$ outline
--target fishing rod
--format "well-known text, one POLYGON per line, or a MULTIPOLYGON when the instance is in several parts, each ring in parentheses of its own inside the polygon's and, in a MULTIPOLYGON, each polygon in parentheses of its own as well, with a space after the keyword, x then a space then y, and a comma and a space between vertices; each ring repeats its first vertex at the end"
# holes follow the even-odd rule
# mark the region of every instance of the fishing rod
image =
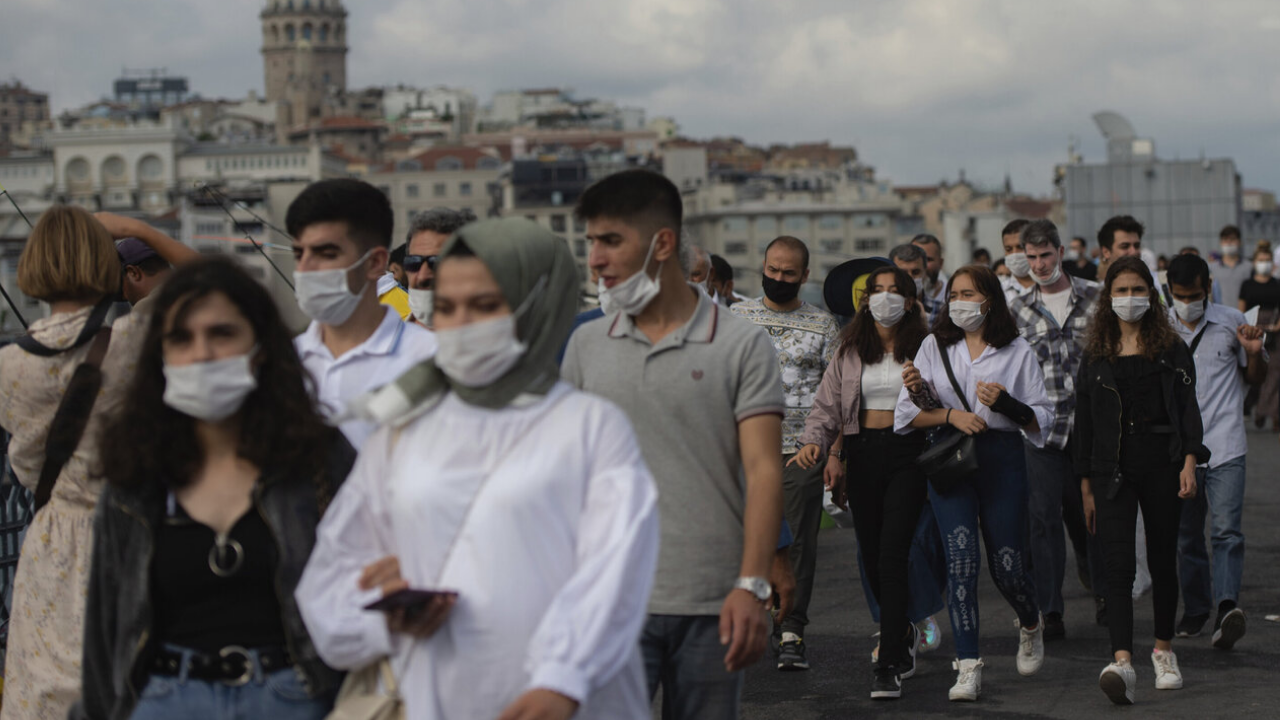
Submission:
MULTIPOLYGON (((16 305, 4 287, 2 282, 0 282, 0 293, 13 311, 22 326, 25 330, 29 328, 28 324, 16 305)), ((33 226, 29 219, 18 205, 16 201, 2 185, 0 185, 0 194, 3 194, 26 223, 31 230, 33 226)))
POLYGON ((220 197, 232 202, 266 226, 292 240, 290 236, 261 217, 247 207, 206 184, 198 184, 197 188, 207 193, 235 224, 237 231, 242 232, 244 236, 259 252, 291 290, 295 289, 290 279, 270 257, 262 244, 253 238, 226 206, 220 197))

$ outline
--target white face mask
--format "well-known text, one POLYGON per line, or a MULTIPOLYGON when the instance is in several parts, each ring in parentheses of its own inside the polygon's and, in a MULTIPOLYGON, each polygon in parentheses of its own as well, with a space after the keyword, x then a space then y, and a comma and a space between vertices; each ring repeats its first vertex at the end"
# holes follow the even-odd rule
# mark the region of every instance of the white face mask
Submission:
POLYGON ((1072 262, 1077 262, 1080 257, 1080 253, 1074 250, 1067 250, 1065 253, 1065 260, 1072 262))
POLYGON ((1221 245, 1221 250, 1224 256, 1231 257, 1239 256, 1240 248, 1239 244, 1231 243, 1233 244, 1224 244, 1221 245))
POLYGON ((1030 265, 1025 253, 1014 253, 1006 255, 1005 260, 1006 265, 1015 277, 1020 278, 1026 278, 1031 272, 1030 265))
POLYGON ((906 313, 904 297, 894 292, 882 292, 869 296, 869 308, 872 316, 879 325, 888 328, 894 327, 906 313))
POLYGON ((1033 278, 1036 283, 1041 286, 1049 286, 1058 282, 1062 278, 1061 261, 1055 264, 1052 274, 1047 278, 1041 278, 1037 273, 1032 273, 1033 278))
POLYGON ((1267 276, 1271 275, 1273 264, 1269 261, 1259 261, 1255 263, 1255 274, 1260 275, 1267 276))
POLYGON ((506 316, 473 323, 456 328, 435 330, 438 348, 434 358, 436 366, 455 383, 471 388, 485 387, 500 379, 518 363, 528 349, 528 345, 517 338, 517 322, 547 284, 544 275, 515 312, 506 316))
POLYGON ((1197 322, 1204 316, 1206 307, 1207 300, 1196 301, 1191 303, 1185 303, 1175 299, 1173 303, 1175 311, 1178 317, 1186 322, 1193 323, 1197 322))
POLYGON ((915 277, 914 280, 916 287, 917 297, 924 297, 924 283, 925 281, 923 277, 915 277))
POLYGON ((360 290, 352 294, 348 286, 348 273, 363 264, 374 250, 370 249, 351 266, 344 268, 304 272, 294 271, 295 294, 303 311, 314 320, 322 324, 331 325, 340 325, 348 320, 359 303, 367 281, 361 284, 360 290))
POLYGON ((220 360, 179 365, 164 364, 163 368, 166 384, 163 399, 166 405, 193 418, 213 423, 219 422, 238 412, 247 396, 257 387, 257 381, 250 367, 253 350, 248 354, 220 360))
MULTIPOLYGON (((607 314, 619 311, 631 316, 637 315, 643 311, 660 292, 660 280, 648 276, 647 269, 656 245, 657 233, 651 240, 650 247, 640 270, 630 277, 618 283, 612 288, 606 288, 602 278, 598 286, 598 297, 602 310, 607 314)), ((657 274, 660 278, 662 263, 658 267, 657 274)))
POLYGON ((1132 296, 1130 297, 1120 297, 1112 298, 1112 306, 1115 313, 1120 319, 1131 323, 1138 322, 1148 312, 1151 303, 1147 296, 1132 296))
POLYGON ((412 288, 407 291, 409 305, 413 316, 418 322, 427 327, 431 327, 434 301, 434 291, 412 288))
POLYGON ((956 300, 949 303, 949 317, 955 325, 966 332, 975 332, 984 324, 986 314, 981 311, 982 302, 977 302, 956 300))

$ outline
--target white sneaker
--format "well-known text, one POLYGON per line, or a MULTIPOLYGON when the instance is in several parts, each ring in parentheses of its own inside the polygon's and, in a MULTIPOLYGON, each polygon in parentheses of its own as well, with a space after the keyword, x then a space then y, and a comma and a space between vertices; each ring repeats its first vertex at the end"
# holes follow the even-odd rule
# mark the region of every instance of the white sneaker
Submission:
POLYGON ((1174 690, 1183 688, 1183 679, 1178 666, 1176 655, 1172 650, 1163 651, 1154 649, 1151 657, 1155 672, 1155 687, 1159 690, 1174 690))
POLYGON ((1135 695, 1136 673, 1128 659, 1109 664, 1101 673, 1099 679, 1099 685, 1102 690, 1112 702, 1118 705, 1128 705, 1133 704, 1135 695))
POLYGON ((1043 630, 1044 622, 1041 616, 1034 630, 1019 629, 1020 635, 1020 642, 1016 658, 1017 670, 1022 676, 1030 676, 1036 674, 1043 665, 1044 657, 1043 630))
POLYGON ((925 653, 935 650, 940 646, 942 633, 941 630, 934 617, 930 616, 924 621, 917 624, 920 634, 920 641, 918 652, 925 653))
POLYGON ((984 663, 979 659, 967 659, 953 661, 953 669, 958 671, 957 681, 949 691, 949 700, 954 701, 977 701, 981 691, 982 670, 984 663))

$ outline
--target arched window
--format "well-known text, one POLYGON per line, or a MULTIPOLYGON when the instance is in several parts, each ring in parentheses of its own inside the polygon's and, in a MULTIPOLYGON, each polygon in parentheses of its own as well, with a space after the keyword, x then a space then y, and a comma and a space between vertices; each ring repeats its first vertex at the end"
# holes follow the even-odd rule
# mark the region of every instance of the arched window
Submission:
POLYGON ((82 157, 76 157, 69 162, 66 167, 66 176, 68 181, 75 184, 88 183, 90 180, 90 174, 91 170, 88 161, 82 157))
POLYGON ((270 29, 271 39, 272 43, 278 43, 280 39, 280 31, 278 25, 273 24, 270 29))
POLYGON ((305 10, 309 10, 311 9, 311 5, 310 0, 303 0, 302 5, 302 9, 305 10))
POLYGON ((312 38, 313 29, 311 23, 305 23, 302 27, 302 40, 310 41, 312 38))
POLYGON ((327 23, 321 25, 319 31, 319 41, 323 43, 328 41, 330 31, 330 27, 327 23))
POLYGON ((462 162, 458 158, 451 156, 447 156, 437 160, 435 167, 437 171, 447 171, 462 170, 462 162))
POLYGON ((285 24, 285 33, 286 41, 291 42, 295 41, 296 37, 295 27, 291 24, 285 24))
POLYGON ((138 176, 145 181, 153 181, 160 180, 163 172, 164 166, 162 160, 154 154, 150 154, 142 157, 138 164, 138 176))

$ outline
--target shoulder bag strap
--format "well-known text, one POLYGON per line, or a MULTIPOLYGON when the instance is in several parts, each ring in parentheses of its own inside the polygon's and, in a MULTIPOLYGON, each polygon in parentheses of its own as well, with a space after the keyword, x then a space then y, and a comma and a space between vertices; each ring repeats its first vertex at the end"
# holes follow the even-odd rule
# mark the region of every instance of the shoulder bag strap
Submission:
POLYGON ((36 340, 28 333, 14 340, 16 344, 28 353, 43 357, 51 357, 77 348, 92 340, 103 326, 107 315, 112 305, 111 298, 106 298, 95 307, 88 317, 85 325, 73 343, 68 347, 59 349, 51 348, 36 340))
POLYGON ((1193 356, 1204 335, 1207 330, 1209 322, 1206 318, 1204 325, 1196 335, 1189 347, 1189 351, 1193 356))
POLYGON ((34 510, 38 512, 50 499, 56 480, 78 446, 83 436, 102 384, 101 364, 105 356, 111 336, 111 327, 105 326, 99 328, 94 337, 85 361, 77 367, 56 410, 48 432, 45 449, 45 459, 43 463, 34 498, 34 510))
POLYGON ((966 412, 973 412, 964 393, 955 377, 948 355, 949 348, 939 347, 941 359, 946 373, 966 412))

